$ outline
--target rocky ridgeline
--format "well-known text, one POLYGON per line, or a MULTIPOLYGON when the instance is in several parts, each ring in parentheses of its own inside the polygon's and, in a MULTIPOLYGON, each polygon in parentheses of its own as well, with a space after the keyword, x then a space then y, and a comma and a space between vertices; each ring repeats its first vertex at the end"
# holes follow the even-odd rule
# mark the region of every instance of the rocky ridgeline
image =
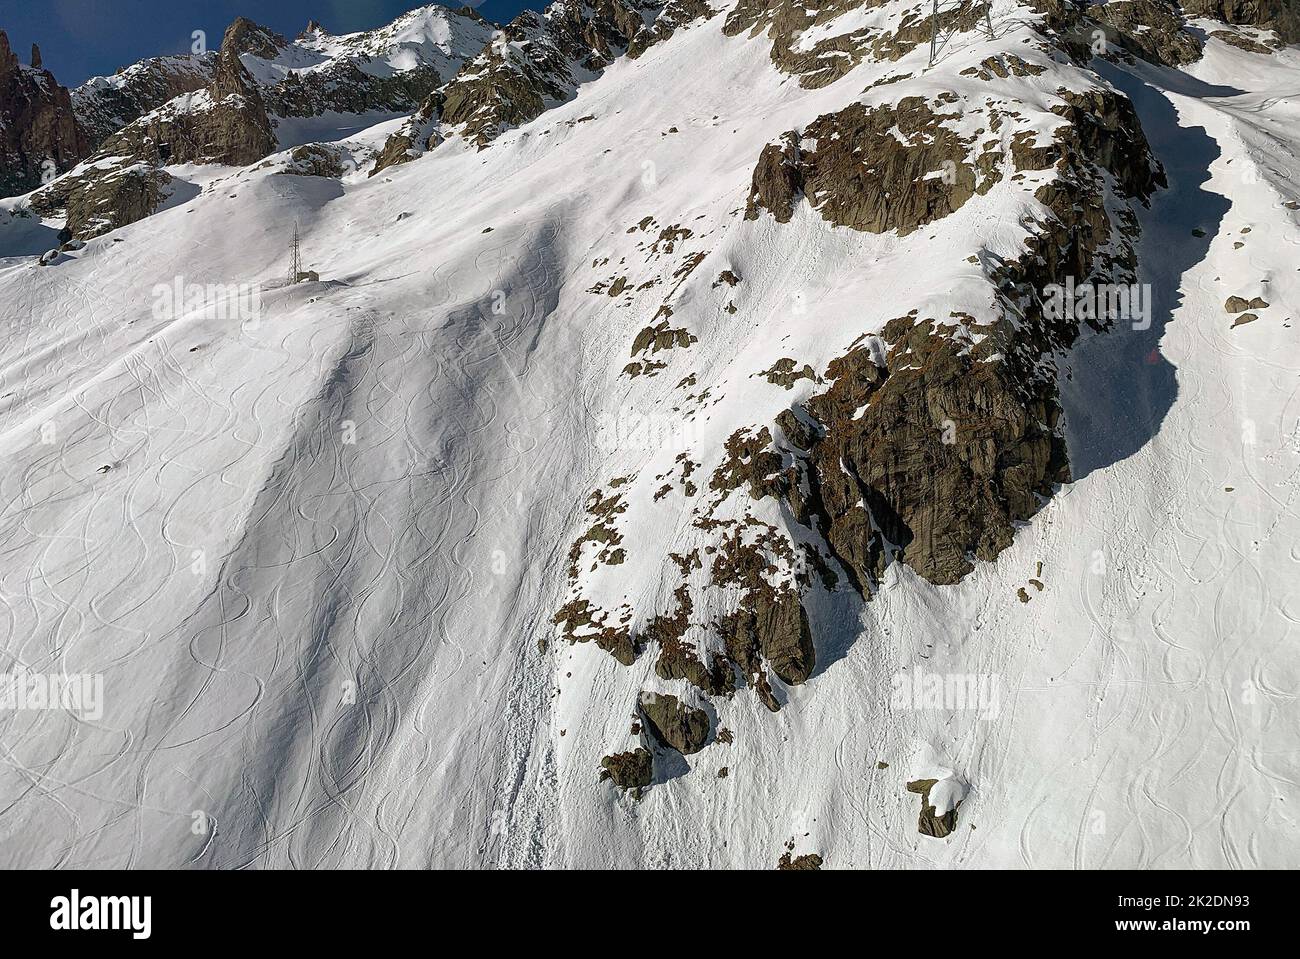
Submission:
MULTIPOLYGON (((42 216, 66 215, 68 230, 77 241, 93 238, 152 214, 168 196, 171 177, 161 167, 174 163, 249 165, 272 153, 276 143, 260 92, 240 59, 240 43, 223 43, 209 86, 172 100, 113 133, 85 163, 32 195, 28 205, 42 216)), ((227 32, 227 40, 237 40, 246 21, 239 20, 227 32)))
MULTIPOLYGON (((278 150, 274 127, 281 118, 317 116, 324 113, 400 112, 413 109, 459 65, 457 47, 475 50, 490 33, 490 25, 470 9, 441 12, 453 25, 451 51, 435 51, 442 68, 423 60, 398 71, 386 63, 385 56, 400 48, 396 29, 436 8, 423 8, 380 30, 334 39, 314 23, 294 42, 242 16, 233 22, 222 37, 220 53, 145 60, 111 78, 97 78, 72 94, 80 129, 90 131, 59 172, 79 158, 86 162, 31 196, 30 207, 43 216, 67 215, 67 228, 77 240, 90 239, 152 214, 170 194, 171 177, 162 167, 182 163, 248 166, 278 150), (280 68, 277 63, 314 63, 312 70, 280 68), (92 139, 99 147, 92 151, 85 146, 92 139)), ((345 168, 327 144, 297 148, 283 170, 307 175, 340 176, 345 168)))
POLYGON ((453 132, 483 148, 505 130, 529 122, 549 108, 572 98, 581 80, 599 73, 618 55, 638 56, 653 44, 665 40, 684 24, 709 16, 712 11, 703 0, 671 0, 667 3, 631 0, 559 0, 542 13, 526 10, 504 26, 475 59, 466 62, 451 81, 431 93, 411 120, 388 140, 371 174, 407 161, 430 149, 453 132))
POLYGON ((882 19, 880 27, 863 26, 847 31, 831 30, 808 46, 803 35, 816 32, 814 28, 831 24, 850 10, 869 10, 886 6, 891 0, 835 0, 815 6, 800 0, 741 0, 728 15, 722 30, 731 37, 747 32, 752 40, 765 32, 772 44, 770 54, 773 64, 783 72, 796 77, 803 88, 816 89, 835 82, 868 57, 878 61, 896 61, 920 45, 929 43, 934 21, 943 29, 972 31, 984 20, 986 7, 980 5, 948 6, 935 17, 930 6, 922 5, 906 12, 895 22, 882 19))
POLYGON ((1256 27, 1273 31, 1284 45, 1300 43, 1300 10, 1294 0, 1186 0, 1182 4, 1183 11, 1190 17, 1202 17, 1227 23, 1236 26, 1256 27))
POLYGON ((28 192, 53 176, 69 169, 87 153, 88 145, 85 134, 77 122, 69 91, 57 83, 53 75, 42 67, 38 48, 33 47, 30 66, 22 64, 11 48, 6 33, 0 29, 0 197, 28 192))
POLYGON ((202 89, 212 83, 217 61, 217 54, 209 52, 201 54, 152 58, 132 64, 111 77, 96 77, 71 92, 76 117, 91 144, 101 145, 107 138, 133 121, 183 94, 202 89))
MULTIPOLYGON (((1087 63, 1089 54, 1072 40, 1097 26, 1072 5, 1045 0, 1034 56, 997 52, 963 74, 997 85, 996 96, 908 95, 872 107, 856 101, 775 138, 756 159, 744 218, 789 223, 802 204, 836 227, 903 237, 946 218, 993 189, 1030 191, 1047 214, 1024 220, 1024 252, 1013 258, 969 256, 988 282, 989 314, 924 315, 899 303, 898 314, 877 333, 865 333, 823 370, 798 373, 817 384, 812 394, 774 419, 735 431, 691 515, 712 544, 669 557, 682 574, 669 606, 634 630, 632 608, 598 609, 584 593, 582 564, 624 562, 620 524, 636 505, 625 477, 588 502, 597 524, 573 545, 569 601, 555 616, 562 635, 571 642, 593 641, 627 664, 649 654, 659 679, 686 681, 700 697, 729 697, 746 685, 773 712, 782 706, 777 683, 795 687, 813 675, 818 644, 807 609, 810 594, 834 591, 845 578, 868 601, 878 589, 890 563, 903 563, 931 584, 954 584, 1010 546, 1016 526, 1034 515, 1070 475, 1053 359, 1068 351, 1080 334, 1079 321, 1050 314, 1040 300, 1043 288, 1074 279, 1124 285, 1136 281, 1137 205, 1165 184, 1130 101, 1095 77, 1059 86, 1047 104, 1056 126, 1045 136, 1037 80, 1054 64, 1087 63), (750 509, 734 520, 736 497, 755 503, 771 497, 795 523, 782 529, 757 519, 750 509), (1006 81, 1026 78, 1026 101, 1017 102, 1006 81), (704 592, 731 597, 722 615, 704 599, 704 592)), ((817 88, 824 73, 820 60, 783 53, 795 47, 778 39, 811 22, 810 16, 780 2, 741 22, 774 32, 773 62, 817 88)), ((889 61, 907 18, 851 38, 862 57, 889 61)), ((1183 56, 1182 20, 1173 19, 1166 40, 1146 36, 1155 57, 1183 56)), ((789 388, 799 364, 791 358, 764 374, 772 384, 789 388)), ((715 454, 687 449, 678 458, 691 471, 715 454)), ((1150 0, 1158 24, 1169 10, 1150 0)))

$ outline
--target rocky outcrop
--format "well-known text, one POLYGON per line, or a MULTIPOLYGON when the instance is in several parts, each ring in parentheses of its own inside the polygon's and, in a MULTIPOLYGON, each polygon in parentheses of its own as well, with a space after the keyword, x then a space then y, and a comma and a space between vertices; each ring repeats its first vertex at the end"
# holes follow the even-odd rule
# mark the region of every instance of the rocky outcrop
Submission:
POLYGON ((1251 26, 1275 31, 1284 44, 1300 44, 1300 11, 1292 0, 1183 0, 1182 7, 1187 16, 1210 18, 1237 26, 1251 26))
POLYGON ((642 27, 632 38, 628 45, 627 54, 632 59, 639 57, 650 47, 671 38, 677 30, 688 24, 710 17, 714 12, 705 0, 668 0, 655 16, 652 22, 642 27))
POLYGON ((1098 88, 1087 94, 1064 92, 1057 113, 1067 120, 1045 146, 1032 146, 1024 139, 1011 155, 1020 170, 1053 169, 1059 174, 1035 193, 1055 216, 1030 242, 1024 258, 1004 266, 998 280, 1008 298, 1006 318, 983 326, 966 317, 920 319, 915 312, 886 323, 879 340, 864 338, 826 370, 829 388, 809 399, 797 421, 796 454, 806 463, 812 513, 820 517, 828 544, 866 596, 870 594, 889 561, 900 560, 933 584, 954 584, 972 570, 974 559, 991 560, 1010 544, 1015 524, 1031 517, 1056 485, 1069 479, 1067 453, 1059 432, 1055 382, 1041 357, 1070 346, 1078 334, 1077 322, 1043 313, 1036 292, 1069 276, 1122 275, 1133 266, 1109 251, 1113 236, 1105 206, 1104 169, 1128 198, 1146 198, 1162 180, 1130 104, 1124 96, 1098 88))
POLYGON ((954 114, 942 113, 922 97, 908 97, 896 104, 869 108, 860 103, 818 118, 801 133, 787 132, 779 144, 769 144, 761 153, 753 175, 746 219, 756 218, 760 209, 770 210, 779 222, 788 222, 795 200, 802 194, 823 217, 836 225, 876 233, 897 230, 901 236, 956 211, 990 180, 986 170, 968 160, 972 141, 962 139, 943 122, 954 114))
POLYGON ((75 171, 34 194, 29 202, 33 210, 45 217, 66 215, 66 230, 77 240, 88 240, 144 218, 155 212, 169 194, 172 176, 148 164, 125 159, 101 163, 91 168, 75 171))
POLYGON ((278 172, 286 174, 335 178, 341 177, 344 172, 344 166, 338 149, 326 144, 313 143, 300 146, 293 149, 284 168, 278 172))
POLYGON ((436 146, 442 138, 438 130, 444 100, 441 90, 435 90, 424 100, 416 113, 395 133, 389 136, 378 155, 369 175, 373 176, 392 166, 412 160, 436 146))
POLYGON ((772 43, 770 54, 773 64, 784 73, 798 76, 800 85, 810 89, 825 86, 847 73, 869 52, 870 30, 863 29, 827 36, 809 48, 800 44, 801 35, 815 26, 830 23, 853 8, 880 6, 885 0, 869 0, 864 4, 857 0, 836 0, 815 6, 794 0, 740 0, 730 12, 723 26, 724 35, 735 36, 747 32, 752 40, 765 30, 772 43))
POLYGON ((610 780, 619 788, 626 791, 632 790, 639 799, 640 791, 651 784, 653 777, 653 763, 652 754, 644 748, 639 747, 631 751, 609 755, 602 758, 600 763, 602 768, 601 780, 610 780))
MULTIPOLYGON (((90 143, 77 122, 69 90, 58 84, 53 75, 38 64, 24 66, 12 51, 6 34, 0 29, 0 196, 12 196, 28 192, 71 168, 90 151, 90 143)), ((33 48, 34 59, 39 60, 39 52, 33 48)))
POLYGON ((930 791, 939 781, 934 779, 925 779, 906 783, 907 791, 921 795, 921 808, 918 818, 918 831, 921 835, 937 838, 943 838, 951 834, 956 828, 960 801, 951 809, 941 815, 937 813, 937 809, 930 801, 930 791))
POLYGON ((1133 55, 1150 62, 1168 66, 1178 66, 1194 62, 1202 56, 1202 43, 1196 36, 1184 28, 1181 10, 1168 0, 1108 0, 1108 2, 1090 7, 1089 15, 1108 29, 1108 38, 1133 55))
POLYGON ((600 73, 614 58, 630 51, 639 54, 686 23, 712 13, 703 0, 671 0, 649 24, 642 12, 656 9, 653 3, 639 4, 626 0, 558 0, 541 13, 527 9, 503 27, 475 58, 465 63, 455 77, 426 97, 417 114, 387 141, 370 175, 419 156, 454 131, 482 149, 505 130, 532 121, 551 106, 572 99, 581 80, 600 73))
POLYGON ((935 584, 955 584, 973 568, 971 558, 990 560, 1011 543, 1014 524, 1030 517, 1055 484, 1069 477, 1063 444, 1055 432, 1058 413, 1050 387, 1024 384, 994 355, 1006 347, 1011 327, 975 346, 947 336, 937 323, 904 319, 886 329, 885 338, 894 338, 883 371, 862 350, 848 355, 827 377, 839 374, 829 391, 812 399, 807 409, 822 431, 808 455, 819 513, 827 519, 827 541, 867 596, 890 559, 901 560, 935 584))
POLYGON ((725 34, 732 37, 747 31, 752 40, 765 30, 772 43, 769 57, 779 71, 798 77, 799 86, 810 89, 821 88, 842 78, 868 56, 882 61, 899 59, 920 45, 929 43, 936 24, 943 31, 965 32, 986 28, 986 6, 982 4, 949 4, 936 15, 929 6, 920 5, 903 13, 893 32, 854 23, 838 29, 834 22, 849 12, 885 6, 888 0, 835 0, 815 5, 798 0, 741 0, 731 10, 722 28, 725 34), (806 39, 814 34, 819 37, 811 43, 806 39))
POLYGON ((75 114, 90 142, 97 147, 111 135, 140 117, 157 109, 177 96, 203 89, 211 83, 216 69, 217 55, 211 51, 203 54, 153 58, 140 61, 119 71, 111 77, 96 77, 71 92, 75 114))
POLYGON ((703 710, 688 706, 674 695, 647 692, 640 695, 639 704, 649 729, 660 742, 686 755, 700 751, 708 742, 710 726, 708 714, 703 710))
POLYGON ((801 855, 793 858, 790 851, 785 851, 779 859, 777 869, 781 871, 819 871, 823 863, 822 857, 815 853, 801 855))
POLYGON ((504 27, 502 40, 493 42, 445 88, 441 120, 449 125, 462 127, 463 136, 482 147, 506 128, 520 125, 540 115, 548 102, 562 102, 572 97, 582 73, 599 72, 624 50, 644 24, 638 11, 621 0, 599 0, 589 5, 572 0, 561 0, 548 8, 545 15, 526 10, 504 27))
POLYGON ((283 81, 267 89, 263 95, 268 111, 276 117, 313 117, 329 111, 345 113, 363 113, 369 111, 402 112, 414 110, 443 80, 433 66, 422 66, 388 76, 378 77, 365 72, 351 60, 340 59, 319 70, 302 74, 289 74, 283 81))
POLYGON ((745 214, 747 220, 758 219, 761 211, 769 211, 779 223, 788 223, 792 217, 795 204, 803 195, 803 172, 800 161, 798 135, 792 131, 784 134, 780 140, 764 147, 752 175, 752 183, 745 214))
POLYGON ((240 61, 240 46, 252 45, 256 50, 269 41, 264 32, 252 31, 243 17, 228 28, 213 74, 213 80, 205 89, 172 101, 113 134, 101 147, 100 156, 127 156, 157 165, 175 163, 218 163, 241 166, 259 161, 274 150, 276 143, 265 106, 256 83, 240 61))

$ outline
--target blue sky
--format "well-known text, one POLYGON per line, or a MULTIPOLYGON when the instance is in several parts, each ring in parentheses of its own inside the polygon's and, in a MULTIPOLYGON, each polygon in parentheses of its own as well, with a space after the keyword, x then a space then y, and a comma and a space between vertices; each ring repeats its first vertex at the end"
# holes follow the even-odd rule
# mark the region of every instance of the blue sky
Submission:
MULTIPOLYGON (((0 0, 0 24, 21 60, 26 63, 32 42, 40 45, 44 64, 62 84, 75 87, 90 76, 113 73, 117 68, 151 55, 188 52, 194 30, 205 30, 210 46, 215 49, 226 26, 241 14, 292 38, 314 17, 330 32, 343 33, 380 26, 422 3, 418 0, 0 0)), ((526 7, 542 9, 545 0, 485 0, 477 9, 490 20, 504 22, 526 7)), ((456 0, 448 5, 462 5, 456 0)))

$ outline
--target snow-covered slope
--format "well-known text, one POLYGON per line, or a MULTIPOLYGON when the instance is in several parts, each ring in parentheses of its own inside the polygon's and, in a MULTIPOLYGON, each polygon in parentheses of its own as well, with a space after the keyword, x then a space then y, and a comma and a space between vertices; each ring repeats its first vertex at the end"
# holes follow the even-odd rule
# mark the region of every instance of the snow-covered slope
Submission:
POLYGON ((1177 68, 1079 54, 1065 7, 994 3, 990 38, 971 17, 930 67, 922 10, 903 0, 876 6, 720 3, 633 58, 617 57, 540 115, 481 146, 453 130, 425 156, 380 172, 295 175, 311 159, 285 152, 246 167, 209 167, 159 212, 36 264, 44 222, 7 199, 0 207, 0 439, 9 467, 0 479, 0 671, 103 676, 102 710, 0 710, 0 862, 9 866, 774 866, 784 852, 829 866, 1296 866, 1297 599, 1300 398, 1296 47, 1261 53, 1208 36, 1201 58, 1177 68), (1130 323, 1048 322, 1041 281, 1064 276, 1150 284, 1150 311, 1130 323), (599 776, 602 756, 650 752, 651 784, 625 791, 599 776), (284 283, 294 223, 312 282, 284 283), (705 715, 659 734, 669 695, 705 715), (907 418, 917 404, 889 405, 919 394, 935 437, 907 418), (608 634, 570 614, 584 600, 608 634))

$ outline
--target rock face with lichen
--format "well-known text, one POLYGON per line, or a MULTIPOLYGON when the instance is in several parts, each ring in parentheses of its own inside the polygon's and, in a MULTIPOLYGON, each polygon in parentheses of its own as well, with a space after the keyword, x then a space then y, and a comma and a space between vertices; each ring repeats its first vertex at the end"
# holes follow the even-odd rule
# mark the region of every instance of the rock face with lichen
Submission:
MULTIPOLYGON (((665 689, 680 683, 721 702, 749 689, 767 710, 780 711, 815 675, 830 629, 826 609, 850 588, 863 603, 878 594, 893 563, 938 586, 957 584, 981 562, 994 562, 1070 475, 1055 361, 1073 347, 1085 322, 1101 333, 1112 324, 1105 316, 1080 321, 1048 310, 1044 291, 1058 282, 1135 282, 1136 208, 1165 183, 1130 101, 1111 86, 1078 69, 1068 85, 1049 75, 1063 63, 1088 62, 1072 39, 1090 26, 1078 7, 1047 1, 1036 33, 1015 46, 965 58, 963 94, 896 77, 771 137, 752 162, 742 221, 766 243, 807 242, 809 221, 841 242, 918 243, 936 231, 971 237, 962 306, 938 293, 919 301, 860 305, 878 319, 816 365, 790 353, 749 373, 787 395, 771 416, 739 422, 708 444, 685 442, 649 475, 618 475, 588 498, 589 527, 570 547, 569 596, 554 619, 569 642, 594 642, 627 665, 648 657, 665 689), (985 209, 1019 203, 1016 250, 994 254, 975 243, 985 209), (626 575, 665 558, 659 595, 643 606, 631 599, 626 575), (684 516, 674 536, 657 539, 666 557, 647 552, 644 531, 670 503, 684 516)), ((808 11, 793 3, 745 2, 733 9, 723 32, 772 39, 772 62, 806 88, 824 89, 827 51, 853 51, 845 59, 896 63, 928 38, 929 24, 911 12, 838 33, 824 25, 870 19, 873 7, 808 11)), ((711 403, 687 357, 709 328, 667 297, 631 344, 639 378, 670 372, 689 403, 711 403)), ((686 261, 672 276, 675 290, 689 288, 691 270, 709 257, 688 229, 663 229, 650 216, 624 230, 647 239, 609 265, 597 258, 601 279, 589 291, 626 307, 658 285, 635 275, 637 254, 652 265, 671 248, 686 261)), ((1153 16, 1171 15, 1160 55, 1175 59, 1199 50, 1182 44, 1181 20, 1152 0, 1153 16)), ((753 279, 745 268, 746 284, 711 284, 725 316, 753 279)), ((982 30, 979 15, 955 29, 982 30)), ((1123 20, 1135 37, 1153 33, 1123 20)), ((675 708, 662 721, 681 723, 675 708)))
POLYGON ((686 755, 692 754, 702 749, 708 742, 710 726, 708 715, 704 710, 689 706, 673 695, 660 693, 643 693, 639 700, 640 708, 645 717, 650 730, 660 742, 686 755))
POLYGON ((633 750, 603 757, 601 761, 602 773, 601 778, 610 780, 621 790, 638 792, 651 784, 653 777, 653 759, 649 750, 639 747, 633 750))
POLYGON ((1300 13, 1293 0, 1183 0, 1182 5, 1184 11, 1188 16, 1214 19, 1237 26, 1251 26, 1275 31, 1283 43, 1291 44, 1300 43, 1300 13))
POLYGON ((1110 0, 1089 8, 1089 15, 1109 29, 1108 37, 1130 54, 1150 62, 1173 67, 1195 62, 1202 56, 1202 41, 1183 25, 1182 10, 1169 0, 1110 0))
POLYGON ((72 167, 88 152, 90 144, 76 117, 69 91, 57 83, 53 75, 39 65, 23 65, 11 48, 6 34, 0 29, 0 197, 25 193, 72 167))

